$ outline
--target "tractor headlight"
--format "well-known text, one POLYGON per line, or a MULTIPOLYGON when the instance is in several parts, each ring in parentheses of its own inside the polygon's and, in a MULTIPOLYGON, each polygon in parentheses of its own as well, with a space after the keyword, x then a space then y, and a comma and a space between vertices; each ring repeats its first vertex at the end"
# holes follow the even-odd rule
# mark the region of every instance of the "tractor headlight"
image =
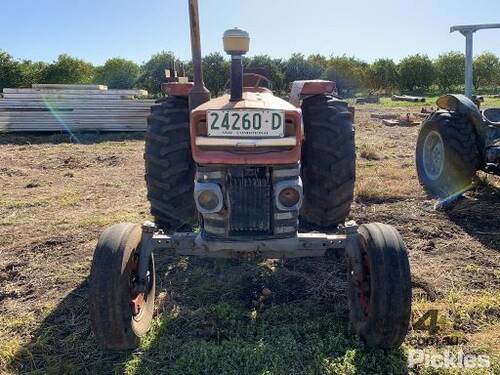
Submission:
POLYGON ((195 183, 194 194, 195 201, 197 208, 200 213, 205 214, 215 213, 221 211, 223 206, 223 198, 221 189, 219 185, 214 183, 195 183))
POLYGON ((283 189, 280 193, 278 197, 280 203, 287 208, 294 207, 300 200, 300 193, 295 189, 291 187, 290 187, 283 189))
POLYGON ((302 204, 303 194, 303 189, 302 182, 300 176, 296 179, 283 181, 278 182, 275 186, 275 196, 276 204, 277 208, 283 211, 288 211, 299 210, 302 204))

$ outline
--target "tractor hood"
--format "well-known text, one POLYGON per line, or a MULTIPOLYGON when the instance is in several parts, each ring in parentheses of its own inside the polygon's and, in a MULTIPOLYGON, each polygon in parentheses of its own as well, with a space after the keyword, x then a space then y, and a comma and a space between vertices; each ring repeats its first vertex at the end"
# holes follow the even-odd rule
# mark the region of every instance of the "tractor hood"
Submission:
POLYGON ((231 95, 225 95, 211 100, 199 106, 192 111, 190 124, 191 136, 191 148, 194 161, 200 165, 280 165, 286 164, 293 165, 299 162, 301 154, 302 134, 302 115, 301 110, 288 102, 273 95, 271 91, 253 88, 248 88, 243 93, 242 99, 238 101, 231 101, 231 95), (267 138, 255 137, 240 138, 236 137, 209 137, 208 132, 207 116, 209 111, 216 111, 219 110, 253 110, 258 111, 275 110, 284 112, 285 120, 284 127, 284 136, 280 138, 274 137, 267 138))
POLYGON ((209 101, 196 108, 194 111, 197 112, 212 110, 251 109, 269 109, 289 111, 299 111, 295 106, 284 100, 277 97, 267 90, 261 90, 260 92, 246 91, 243 94, 243 99, 236 102, 230 102, 230 95, 227 94, 209 101))

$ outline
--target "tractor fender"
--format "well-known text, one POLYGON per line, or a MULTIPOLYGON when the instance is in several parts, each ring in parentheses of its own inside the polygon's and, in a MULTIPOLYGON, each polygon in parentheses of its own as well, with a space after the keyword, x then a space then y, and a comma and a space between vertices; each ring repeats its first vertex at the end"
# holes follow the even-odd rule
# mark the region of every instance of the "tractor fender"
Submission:
POLYGON ((475 103, 470 99, 464 95, 460 94, 447 94, 439 98, 436 103, 439 108, 465 116, 475 127, 477 132, 481 134, 482 115, 479 109, 475 103))
POLYGON ((303 80, 301 81, 295 81, 292 83, 289 102, 300 109, 302 99, 311 96, 325 94, 337 94, 336 83, 332 81, 320 80, 303 80))
POLYGON ((161 84, 161 88, 162 92, 169 96, 188 97, 194 85, 192 82, 166 82, 168 83, 163 83, 161 84))

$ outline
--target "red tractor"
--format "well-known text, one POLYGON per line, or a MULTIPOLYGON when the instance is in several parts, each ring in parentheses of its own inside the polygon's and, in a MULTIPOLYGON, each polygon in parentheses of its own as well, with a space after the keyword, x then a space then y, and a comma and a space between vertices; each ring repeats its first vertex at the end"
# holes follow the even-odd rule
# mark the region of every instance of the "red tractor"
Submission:
POLYGON ((335 83, 328 81, 302 81, 293 83, 289 102, 274 96, 267 78, 259 74, 243 74, 242 56, 249 50, 249 34, 239 28, 224 32, 224 49, 232 56, 230 93, 212 100, 203 82, 198 9, 198 0, 189 0, 194 76, 194 82, 169 82, 163 86, 168 96, 153 106, 146 138, 145 163, 147 188, 154 223, 116 225, 104 231, 99 240, 92 264, 90 282, 90 310, 93 329, 98 341, 107 348, 128 349, 137 346, 139 338, 148 332, 153 313, 155 293, 154 250, 184 256, 220 257, 249 260, 270 258, 275 259, 344 255, 347 260, 351 324, 366 346, 388 349, 398 347, 404 340, 409 324, 411 308, 411 278, 407 251, 402 238, 395 228, 379 223, 357 226, 352 220, 346 223, 353 198, 355 179, 355 148, 353 116, 346 103, 335 96, 335 83), (301 228, 315 228, 313 233, 298 233, 301 228), (328 230, 331 234, 319 233, 319 229, 328 230))

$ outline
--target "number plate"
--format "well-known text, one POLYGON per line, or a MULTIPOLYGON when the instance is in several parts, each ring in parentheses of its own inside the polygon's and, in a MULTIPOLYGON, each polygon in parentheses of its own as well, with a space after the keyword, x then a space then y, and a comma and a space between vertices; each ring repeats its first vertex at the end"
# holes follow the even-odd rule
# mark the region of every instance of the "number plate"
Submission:
POLYGON ((284 111, 268 110, 256 110, 252 111, 238 110, 218 110, 214 111, 208 111, 207 118, 208 136, 215 137, 284 137, 285 117, 284 111))

